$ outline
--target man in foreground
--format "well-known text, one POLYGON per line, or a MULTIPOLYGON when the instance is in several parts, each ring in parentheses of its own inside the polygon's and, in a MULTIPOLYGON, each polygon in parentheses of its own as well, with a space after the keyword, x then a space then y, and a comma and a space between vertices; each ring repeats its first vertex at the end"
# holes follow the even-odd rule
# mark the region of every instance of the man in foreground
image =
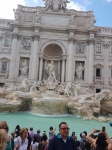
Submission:
POLYGON ((49 145, 48 150, 76 150, 76 144, 74 140, 75 139, 72 139, 69 135, 68 137, 69 133, 69 129, 68 126, 66 122, 61 122, 59 125, 59 131, 60 133, 50 141, 49 145))

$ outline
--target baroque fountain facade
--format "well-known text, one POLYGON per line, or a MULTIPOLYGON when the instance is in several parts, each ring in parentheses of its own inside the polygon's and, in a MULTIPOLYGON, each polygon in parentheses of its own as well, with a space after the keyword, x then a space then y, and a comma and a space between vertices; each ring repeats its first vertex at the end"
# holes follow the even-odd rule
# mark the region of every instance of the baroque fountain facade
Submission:
MULTIPOLYGON (((112 114, 112 95, 111 97, 112 82, 112 28, 101 27, 97 27, 94 25, 96 21, 92 11, 84 11, 68 10, 67 5, 70 1, 56 0, 51 1, 47 0, 45 3, 45 7, 29 7, 18 5, 18 9, 14 9, 15 20, 10 20, 0 19, 0 69, 0 85, 5 85, 0 88, 0 111, 2 112, 7 111, 12 112, 24 110, 29 110, 41 114, 55 115, 66 114, 70 114, 83 116, 86 119, 97 119, 98 116, 102 114, 112 114)), ((112 120, 109 118, 99 117, 99 120, 112 120)))

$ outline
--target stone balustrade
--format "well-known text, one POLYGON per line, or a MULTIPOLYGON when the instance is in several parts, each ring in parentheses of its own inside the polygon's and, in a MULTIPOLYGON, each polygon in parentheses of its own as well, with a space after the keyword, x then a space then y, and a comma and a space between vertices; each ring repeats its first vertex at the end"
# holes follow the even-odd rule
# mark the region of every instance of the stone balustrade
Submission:
POLYGON ((97 31, 98 29, 98 34, 99 34, 112 35, 112 27, 111 29, 107 28, 100 28, 102 27, 98 28, 96 26, 97 31))
POLYGON ((30 7, 26 6, 18 5, 18 10, 23 11, 33 12, 37 11, 37 7, 30 7))

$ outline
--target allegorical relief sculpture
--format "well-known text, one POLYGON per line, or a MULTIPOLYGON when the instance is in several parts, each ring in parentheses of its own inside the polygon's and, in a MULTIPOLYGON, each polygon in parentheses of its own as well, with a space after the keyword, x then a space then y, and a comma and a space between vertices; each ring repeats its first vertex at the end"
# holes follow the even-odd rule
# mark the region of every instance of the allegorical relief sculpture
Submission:
POLYGON ((85 49, 85 43, 78 43, 77 48, 76 54, 77 53, 84 53, 85 49))
POLYGON ((29 41, 25 39, 24 38, 21 42, 22 46, 23 49, 28 50, 30 49, 31 45, 30 41, 29 41))

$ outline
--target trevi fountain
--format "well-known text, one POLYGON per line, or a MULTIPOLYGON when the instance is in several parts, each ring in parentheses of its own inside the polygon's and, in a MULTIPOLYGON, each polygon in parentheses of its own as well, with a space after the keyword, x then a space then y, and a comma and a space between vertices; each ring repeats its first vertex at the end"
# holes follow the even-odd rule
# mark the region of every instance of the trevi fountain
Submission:
MULTIPOLYGON (((65 114, 84 117, 82 118, 85 120, 91 120, 108 121, 112 121, 111 114, 112 116, 112 95, 110 90, 106 89, 103 90, 99 93, 95 93, 95 91, 92 84, 88 86, 85 86, 81 80, 83 67, 82 69, 81 63, 76 73, 78 82, 76 84, 69 82, 64 83, 60 83, 56 78, 54 69, 53 65, 53 61, 51 61, 47 66, 46 68, 47 76, 46 80, 41 81, 43 82, 37 83, 38 82, 31 83, 27 77, 21 75, 22 81, 20 85, 7 85, 7 84, 0 88, 0 112, 14 112, 25 111, 29 111, 33 113, 44 115, 44 114, 49 115, 65 115, 65 114)), ((22 71, 25 71, 24 67, 22 71)))

